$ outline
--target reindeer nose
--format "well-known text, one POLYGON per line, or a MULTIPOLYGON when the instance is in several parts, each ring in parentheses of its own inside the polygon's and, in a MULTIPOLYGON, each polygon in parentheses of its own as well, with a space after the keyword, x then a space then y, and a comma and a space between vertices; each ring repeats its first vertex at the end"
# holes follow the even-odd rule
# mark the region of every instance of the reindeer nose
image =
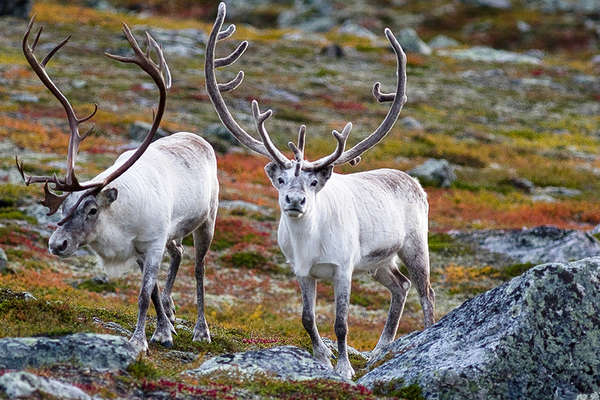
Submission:
POLYGON ((294 206, 301 206, 305 205, 306 201, 306 197, 302 194, 298 193, 297 195, 293 193, 290 197, 290 195, 286 195, 285 197, 286 203, 291 205, 294 206))
POLYGON ((60 255, 62 253, 67 249, 68 245, 68 240, 63 240, 62 243, 58 244, 51 244, 51 253, 56 255, 60 255))
POLYGON ((285 197, 286 202, 289 203, 291 202, 291 200, 289 196, 287 194, 285 197))

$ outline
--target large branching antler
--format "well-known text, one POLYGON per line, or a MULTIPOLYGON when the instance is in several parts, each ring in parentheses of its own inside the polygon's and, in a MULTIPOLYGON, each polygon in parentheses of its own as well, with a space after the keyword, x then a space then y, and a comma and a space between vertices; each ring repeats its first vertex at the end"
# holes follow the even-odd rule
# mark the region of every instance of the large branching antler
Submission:
POLYGON ((221 94, 233 90, 240 85, 244 77, 243 71, 239 72, 233 80, 220 85, 216 80, 215 69, 233 64, 241 57, 248 45, 247 41, 242 41, 231 54, 222 58, 215 59, 215 50, 217 42, 229 38, 235 31, 235 25, 229 25, 226 29, 221 30, 226 14, 226 8, 225 3, 219 3, 218 13, 214 24, 209 36, 206 50, 205 65, 205 74, 207 91, 216 111, 224 125, 241 144, 287 168, 291 166, 291 161, 284 156, 272 143, 264 125, 265 120, 271 116, 271 110, 261 113, 256 101, 252 101, 252 109, 257 129, 262 139, 262 142, 249 135, 235 120, 229 111, 221 94))
POLYGON ((159 90, 159 104, 157 110, 154 114, 153 124, 142 143, 128 159, 101 181, 79 184, 74 172, 75 160, 80 144, 90 133, 91 129, 83 135, 79 134, 78 126, 93 117, 97 110, 96 104, 93 112, 88 117, 78 118, 68 100, 60 91, 47 74, 45 66, 52 56, 69 40, 70 36, 53 48, 40 64, 33 53, 43 28, 40 28, 32 45, 29 45, 29 37, 34 21, 33 17, 27 28, 23 41, 23 50, 26 58, 36 74, 42 82, 61 103, 65 109, 71 132, 67 157, 67 174, 63 179, 55 176, 32 176, 24 174, 23 163, 16 158, 17 166, 26 184, 37 183, 44 183, 45 199, 40 203, 50 209, 48 215, 54 214, 68 195, 58 195, 49 190, 48 183, 53 184, 53 190, 68 192, 86 191, 58 224, 63 224, 73 213, 81 201, 88 195, 94 195, 98 193, 107 185, 119 177, 138 160, 150 144, 160 124, 166 105, 166 93, 171 84, 170 72, 160 45, 146 32, 147 47, 146 52, 142 51, 128 26, 123 23, 123 31, 134 52, 134 56, 130 57, 119 56, 106 53, 108 57, 126 63, 134 63, 151 76, 159 90), (157 64, 149 57, 152 50, 157 52, 159 63, 157 64))
MULTIPOLYGON (((240 85, 244 77, 243 70, 230 82, 223 84, 218 84, 215 76, 215 68, 231 65, 241 56, 248 46, 247 41, 242 42, 229 56, 215 60, 215 49, 217 41, 230 37, 235 32, 235 26, 231 25, 226 29, 221 31, 226 13, 226 7, 224 3, 220 3, 216 19, 208 40, 206 55, 205 71, 207 91, 216 110, 222 122, 240 143, 286 168, 292 167, 293 163, 275 147, 263 123, 272 115, 271 109, 261 113, 257 101, 253 99, 252 110, 257 130, 263 142, 257 140, 240 127, 229 112, 221 94, 234 89, 240 85)), ((386 28, 385 33, 396 55, 397 61, 397 85, 395 93, 382 93, 380 89, 381 84, 377 81, 373 88, 373 94, 379 103, 393 102, 385 118, 376 130, 349 150, 344 151, 347 139, 352 128, 352 123, 347 123, 341 133, 335 130, 331 132, 337 142, 336 150, 331 154, 313 162, 304 161, 305 125, 301 126, 298 146, 290 142, 288 145, 294 154, 297 175, 301 169, 305 171, 315 171, 331 165, 337 165, 348 163, 355 166, 360 160, 361 154, 374 146, 382 140, 391 129, 397 119, 406 100, 405 90, 406 80, 406 57, 400 45, 390 29, 386 28)))
POLYGON ((27 185, 34 183, 44 183, 45 198, 41 203, 50 209, 49 215, 55 213, 66 197, 57 195, 48 189, 48 183, 54 184, 54 189, 68 192, 85 190, 100 185, 95 183, 80 185, 75 175, 74 169, 77 153, 81 142, 94 130, 90 128, 83 136, 79 132, 79 125, 91 119, 97 111, 97 107, 95 103, 93 112, 86 117, 78 118, 71 104, 49 76, 45 68, 50 59, 69 41, 70 35, 56 46, 39 62, 34 53, 43 29, 41 26, 32 44, 29 44, 29 37, 35 20, 33 16, 28 25, 22 41, 23 52, 29 64, 40 80, 60 102, 65 110, 70 130, 70 135, 67 158, 67 171, 65 177, 60 178, 55 175, 51 176, 33 176, 25 174, 22 162, 17 158, 15 159, 19 172, 27 185))

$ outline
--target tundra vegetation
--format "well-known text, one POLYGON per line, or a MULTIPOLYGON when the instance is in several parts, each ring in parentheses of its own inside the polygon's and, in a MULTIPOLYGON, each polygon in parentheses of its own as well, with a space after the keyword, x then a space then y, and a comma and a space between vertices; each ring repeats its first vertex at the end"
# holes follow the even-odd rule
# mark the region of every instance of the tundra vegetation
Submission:
MULTIPOLYGON (((324 33, 309 33, 291 28, 277 28, 276 19, 290 5, 264 6, 229 17, 238 27, 237 37, 252 42, 238 66, 246 72, 246 84, 228 94, 227 102, 248 132, 252 132, 251 99, 275 109, 269 128, 274 143, 281 149, 297 132, 299 123, 306 123, 311 134, 305 152, 316 157, 331 153, 331 131, 352 120, 355 128, 377 126, 387 109, 374 103, 369 92, 373 81, 388 82, 396 61, 381 33, 386 25, 396 32, 412 26, 426 42, 441 33, 460 41, 459 50, 478 45, 519 52, 537 49, 544 53, 540 63, 499 63, 452 58, 450 50, 426 55, 407 52, 407 101, 401 117, 412 117, 422 126, 409 128, 401 119, 382 143, 368 152, 357 167, 341 166, 340 173, 388 167, 407 171, 431 158, 447 160, 455 168, 456 180, 447 188, 425 186, 430 207, 429 238, 432 286, 436 293, 436 321, 469 298, 494 287, 533 266, 477 247, 451 232, 549 225, 586 232, 600 223, 600 87, 597 64, 591 62, 598 34, 584 22, 594 17, 526 8, 516 1, 510 9, 481 8, 443 0, 369 3, 359 1, 335 2, 334 14, 343 12, 375 33, 373 40, 340 30, 341 23, 324 33), (337 43, 344 57, 330 56, 323 50, 337 43), (516 28, 519 20, 532 28, 525 33, 516 28)), ((143 72, 105 59, 104 50, 124 55, 130 50, 120 33, 122 20, 138 35, 148 29, 162 44, 175 79, 161 127, 171 132, 198 132, 216 148, 221 201, 244 201, 260 207, 238 205, 219 209, 213 243, 206 260, 206 315, 213 341, 198 343, 192 340, 197 311, 192 238, 183 239, 184 253, 172 294, 177 308, 172 349, 149 343, 150 352, 122 372, 91 373, 72 365, 32 368, 30 372, 71 382, 90 395, 132 397, 158 392, 176 393, 180 397, 234 398, 245 395, 297 398, 336 398, 341 390, 347 398, 377 398, 379 392, 332 381, 282 382, 263 375, 250 382, 240 376, 200 377, 179 374, 218 354, 292 344, 311 351, 312 347, 302 325, 300 290, 277 245, 278 196, 264 172, 264 158, 232 149, 204 89, 204 45, 217 9, 213 3, 150 2, 142 14, 136 1, 115 2, 106 9, 88 7, 84 1, 38 1, 32 6, 48 43, 56 43, 69 33, 75 35, 48 67, 76 108, 98 101, 94 134, 80 144, 77 175, 89 179, 110 166, 123 149, 132 147, 128 127, 138 121, 152 121, 147 108, 157 100, 154 86, 144 84, 143 72)), ((85 248, 64 261, 48 254, 48 239, 56 223, 35 200, 43 195, 42 188, 24 187, 13 160, 16 152, 26 161, 29 173, 40 175, 62 174, 68 138, 63 109, 39 82, 23 58, 20 43, 28 21, 3 16, 0 22, 0 243, 8 261, 0 264, 0 337, 55 336, 79 332, 108 333, 127 336, 135 329, 140 276, 138 270, 121 277, 107 277, 97 268, 95 257, 85 248)), ((390 299, 388 292, 366 275, 352 281, 348 344, 362 351, 374 348, 385 323, 390 299)), ((322 336, 334 338, 333 286, 321 281, 317 287, 316 323, 322 336)), ((422 314, 416 290, 411 288, 398 329, 399 336, 422 328, 422 314)), ((359 377, 365 365, 364 360, 350 354, 350 362, 359 377)), ((156 315, 150 310, 146 329, 149 338, 156 327, 156 315)), ((418 388, 410 387, 395 395, 418 399, 418 388)), ((222 55, 235 49, 236 41, 223 41, 222 55)), ((170 259, 164 258, 159 277, 165 281, 170 259)), ((348 147, 363 138, 349 135, 348 147)), ((235 76, 224 71, 223 82, 235 76)))

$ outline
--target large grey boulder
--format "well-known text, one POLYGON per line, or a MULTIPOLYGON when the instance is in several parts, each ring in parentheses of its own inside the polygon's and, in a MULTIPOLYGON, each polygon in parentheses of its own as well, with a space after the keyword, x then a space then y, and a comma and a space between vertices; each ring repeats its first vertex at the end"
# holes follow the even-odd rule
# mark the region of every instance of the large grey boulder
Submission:
POLYGON ((265 374, 279 379, 299 381, 317 379, 329 379, 339 381, 345 381, 345 379, 331 369, 325 366, 312 357, 307 351, 294 346, 280 346, 272 348, 231 354, 224 354, 207 360, 196 369, 184 371, 184 374, 193 375, 207 375, 225 373, 239 374, 250 377, 256 374, 265 374))
POLYGON ((137 353, 125 337, 102 334, 79 333, 55 338, 42 337, 8 338, 0 339, 0 369, 11 369, 18 370, 30 367, 35 368, 60 363, 75 363, 83 367, 101 371, 126 369, 137 358, 137 353))
POLYGON ((502 285, 466 302, 425 331, 413 333, 395 341, 382 350, 369 364, 370 371, 358 380, 359 384, 372 388, 381 382, 390 391, 397 385, 416 383, 422 388, 424 396, 429 399, 575 399, 578 394, 590 394, 600 392, 600 273, 600 258, 590 258, 569 264, 546 264, 538 266, 502 285))
POLYGON ((460 239, 471 242, 489 251, 507 256, 515 262, 524 263, 567 262, 583 258, 600 256, 600 242, 591 233, 574 230, 567 230, 549 226, 541 226, 529 229, 493 230, 484 230, 455 235, 460 239))
POLYGON ((456 177, 453 166, 445 159, 428 159, 426 162, 408 171, 408 174, 419 179, 422 184, 441 187, 449 187, 456 179, 456 177))
POLYGON ((20 398, 37 398, 36 394, 42 398, 55 398, 62 399, 85 400, 91 399, 91 397, 80 389, 72 385, 61 382, 57 380, 38 376, 34 374, 22 371, 17 372, 9 372, 0 376, 0 396, 2 393, 11 399, 20 398))

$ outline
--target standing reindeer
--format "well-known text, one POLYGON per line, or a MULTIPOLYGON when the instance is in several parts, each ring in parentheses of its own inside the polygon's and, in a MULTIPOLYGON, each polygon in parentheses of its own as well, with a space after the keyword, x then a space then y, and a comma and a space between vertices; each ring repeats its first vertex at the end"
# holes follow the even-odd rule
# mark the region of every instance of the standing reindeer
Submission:
POLYGON ((271 115, 271 110, 261 113, 256 101, 251 102, 254 120, 262 141, 256 140, 240 127, 229 112, 221 94, 236 88, 242 81, 244 74, 240 71, 232 81, 218 85, 215 75, 215 68, 231 65, 240 57, 247 47, 247 41, 242 42, 228 57, 215 59, 215 43, 232 35, 235 30, 233 25, 221 31, 226 11, 225 3, 221 3, 207 44, 205 70, 207 91, 222 122, 240 143, 271 160, 265 167, 266 172, 279 194, 279 204, 282 212, 278 232, 278 244, 292 267, 301 287, 303 304, 302 322, 312 341, 314 357, 330 367, 331 352, 324 344, 318 332, 315 320, 316 278, 333 279, 336 308, 335 331, 338 341, 339 355, 336 370, 343 376, 349 378, 355 374, 348 360, 346 338, 352 272, 368 272, 391 292, 391 303, 385 327, 374 350, 375 353, 394 339, 411 282, 398 270, 397 259, 401 259, 407 267, 411 279, 416 285, 424 315, 424 323, 427 328, 434 323, 434 292, 431 287, 427 239, 428 223, 428 205, 425 193, 417 181, 401 171, 386 169, 343 175, 332 173, 334 166, 349 163, 355 166, 360 160, 360 155, 383 139, 395 122, 406 100, 405 91, 406 75, 405 71, 406 57, 400 45, 390 30, 386 28, 385 33, 397 57, 397 88, 394 94, 381 93, 379 83, 374 84, 373 93, 378 102, 393 102, 384 120, 374 132, 351 149, 344 151, 347 138, 352 126, 349 122, 341 132, 332 131, 337 143, 337 149, 330 155, 313 162, 304 161, 305 126, 301 126, 297 145, 288 143, 295 160, 289 160, 274 146, 263 124, 271 115))
POLYGON ((214 151, 206 141, 191 133, 179 132, 150 144, 158 128, 165 109, 167 91, 171 80, 169 70, 160 47, 150 35, 146 33, 147 51, 142 51, 127 25, 123 25, 123 31, 134 52, 134 56, 126 57, 106 53, 107 56, 120 62, 136 64, 152 78, 159 90, 159 103, 151 128, 138 149, 123 153, 112 166, 91 180, 80 184, 74 173, 75 160, 81 141, 85 139, 91 130, 83 135, 79 134, 79 125, 93 117, 98 107, 86 118, 78 118, 69 102, 47 74, 45 66, 52 56, 67 42, 69 37, 55 47, 40 64, 33 52, 41 34, 41 27, 31 47, 28 40, 33 24, 33 18, 29 24, 22 43, 25 56, 37 76, 64 107, 71 131, 68 150, 66 176, 28 176, 23 171, 23 165, 17 158, 17 166, 26 184, 43 183, 45 194, 43 205, 49 208, 49 216, 62 207, 62 219, 49 241, 49 250, 52 254, 64 257, 71 255, 79 246, 87 244, 97 253, 107 269, 116 268, 136 260, 142 271, 142 284, 139 296, 139 312, 136 327, 130 341, 137 350, 144 351, 148 349, 145 331, 146 316, 151 298, 157 313, 157 326, 151 340, 167 346, 172 346, 174 308, 171 293, 183 252, 181 239, 192 232, 194 237, 198 317, 194 332, 193 341, 211 340, 204 314, 204 258, 212 240, 218 204, 218 184, 214 151), (166 247, 170 257, 170 269, 165 287, 160 298, 157 274, 166 247), (158 54, 158 65, 149 56, 152 49, 158 54), (49 190, 49 184, 66 194, 58 195, 49 190))

